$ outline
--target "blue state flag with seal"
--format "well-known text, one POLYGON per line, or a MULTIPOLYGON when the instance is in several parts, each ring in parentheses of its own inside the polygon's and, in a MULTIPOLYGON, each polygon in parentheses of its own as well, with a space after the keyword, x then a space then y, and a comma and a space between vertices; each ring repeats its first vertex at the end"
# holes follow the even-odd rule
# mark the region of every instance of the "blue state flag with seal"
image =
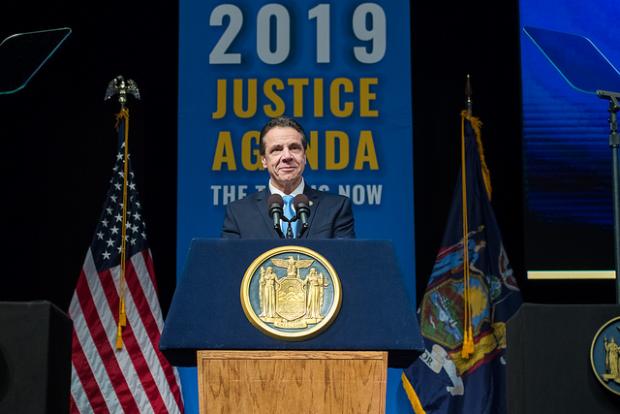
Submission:
POLYGON ((506 322, 516 311, 522 302, 520 293, 502 241, 501 236, 490 201, 491 195, 490 175, 485 161, 480 134, 481 121, 464 110, 461 114, 462 130, 462 163, 443 240, 418 311, 421 332, 425 343, 425 351, 402 375, 402 383, 411 404, 412 413, 506 413, 506 358, 506 322))

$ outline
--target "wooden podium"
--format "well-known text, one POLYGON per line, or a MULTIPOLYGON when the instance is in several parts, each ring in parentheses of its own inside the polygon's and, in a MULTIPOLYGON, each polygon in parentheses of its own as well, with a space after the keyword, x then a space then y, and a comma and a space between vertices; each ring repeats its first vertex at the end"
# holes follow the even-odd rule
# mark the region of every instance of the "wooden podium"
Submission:
POLYGON ((385 410, 387 363, 387 352, 361 351, 357 352, 339 351, 197 351, 200 414, 225 413, 286 414, 375 413, 383 414, 385 410))
POLYGON ((329 328, 318 335, 302 341, 287 341, 266 335, 254 327, 245 316, 240 301, 240 288, 244 272, 254 259, 272 248, 290 244, 289 240, 194 240, 168 314, 160 342, 160 348, 172 364, 179 366, 197 366, 200 413, 265 413, 270 414, 385 413, 387 367, 407 367, 424 348, 414 310, 405 292, 402 276, 397 267, 391 242, 362 240, 295 240, 295 245, 307 247, 321 254, 333 265, 341 282, 342 302, 339 314, 329 328))

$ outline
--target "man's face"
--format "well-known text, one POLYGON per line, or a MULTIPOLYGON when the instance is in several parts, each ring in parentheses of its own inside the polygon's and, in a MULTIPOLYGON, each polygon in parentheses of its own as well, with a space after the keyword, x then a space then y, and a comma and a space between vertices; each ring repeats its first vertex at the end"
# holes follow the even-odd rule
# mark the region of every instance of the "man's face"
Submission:
POLYGON ((262 158, 262 164, 268 171, 273 184, 278 189, 288 194, 293 191, 300 182, 305 167, 306 159, 305 151, 303 147, 301 133, 290 127, 275 127, 268 131, 263 140, 265 147, 265 153, 262 158))

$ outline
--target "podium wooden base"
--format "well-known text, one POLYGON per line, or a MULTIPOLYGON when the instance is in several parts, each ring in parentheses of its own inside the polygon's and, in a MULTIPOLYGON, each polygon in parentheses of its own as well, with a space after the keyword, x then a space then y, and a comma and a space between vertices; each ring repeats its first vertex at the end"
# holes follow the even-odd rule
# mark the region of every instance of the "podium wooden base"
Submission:
POLYGON ((275 414, 384 413, 385 409, 387 366, 387 352, 361 351, 357 352, 347 351, 197 351, 200 414, 225 413, 257 414, 262 413, 275 414))

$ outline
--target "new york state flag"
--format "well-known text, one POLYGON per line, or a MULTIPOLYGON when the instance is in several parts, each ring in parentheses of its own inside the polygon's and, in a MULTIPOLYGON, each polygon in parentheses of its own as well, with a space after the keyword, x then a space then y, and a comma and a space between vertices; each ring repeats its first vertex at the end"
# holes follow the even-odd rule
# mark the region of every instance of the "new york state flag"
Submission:
POLYGON ((441 246, 418 311, 421 332, 425 343, 425 351, 402 375, 403 386, 411 403, 412 413, 506 413, 505 375, 507 362, 505 358, 506 342, 506 322, 516 311, 521 303, 521 296, 507 256, 490 202, 491 186, 480 139, 480 121, 463 110, 462 117, 462 164, 441 246))

